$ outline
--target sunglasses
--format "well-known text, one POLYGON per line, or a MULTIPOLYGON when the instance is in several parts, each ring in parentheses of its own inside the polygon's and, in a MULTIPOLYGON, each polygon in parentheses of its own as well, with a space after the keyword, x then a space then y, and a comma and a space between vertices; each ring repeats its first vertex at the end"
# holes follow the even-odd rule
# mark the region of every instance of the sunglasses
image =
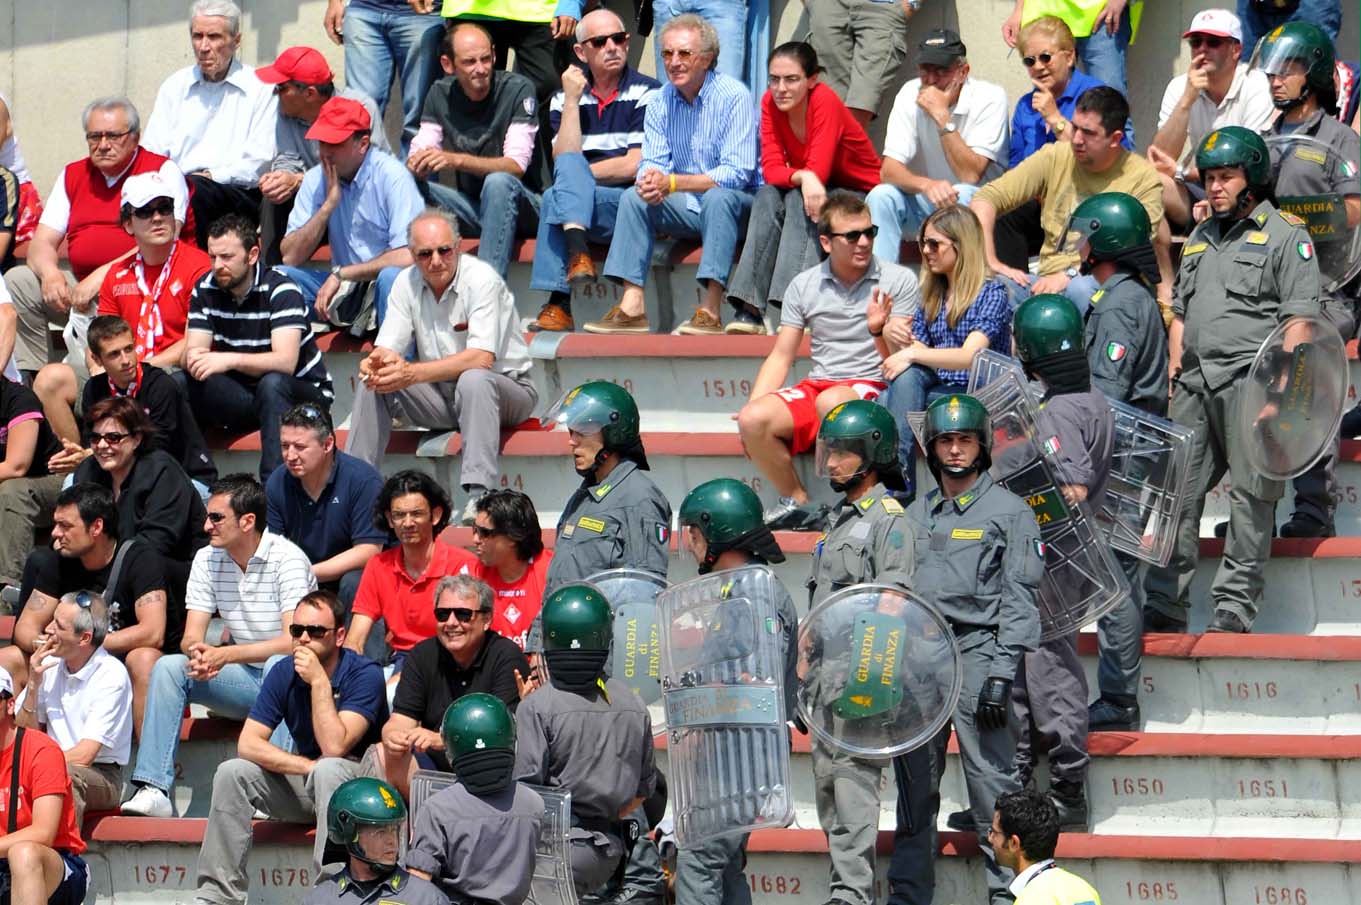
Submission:
POLYGON ((131 134, 132 129, 117 132, 111 131, 98 131, 85 133, 86 142, 94 147, 106 140, 112 142, 116 141, 131 134))
POLYGON ((216 525, 221 523, 228 518, 228 514, 219 512, 209 512, 205 515, 209 521, 216 525))
POLYGON ((1188 39, 1191 48, 1196 49, 1203 47, 1210 49, 1219 49, 1224 43, 1225 39, 1215 36, 1206 36, 1194 35, 1188 39))
POLYGON ((118 432, 117 431, 104 433, 90 432, 90 441, 92 447, 103 443, 113 446, 132 436, 132 433, 118 432))
POLYGON ((293 639, 300 639, 305 632, 312 640, 319 640, 334 629, 330 627, 318 625, 303 625, 294 623, 289 626, 289 633, 293 639))
POLYGON ((475 538, 484 538, 496 536, 502 533, 499 529, 483 527, 475 524, 472 527, 472 532, 475 538))
POLYGON ((1055 55, 1049 52, 1044 52, 1034 56, 1025 56, 1021 59, 1025 67, 1030 68, 1034 66, 1037 61, 1047 65, 1052 61, 1055 55))
POLYGON ((688 49, 679 49, 677 50, 662 50, 662 57, 664 61, 669 61, 674 59, 682 61, 687 61, 696 55, 695 52, 688 49))
POLYGON ((932 254, 937 253, 941 247, 953 247, 953 242, 934 238, 926 238, 921 240, 920 244, 923 249, 932 254))
POLYGON ((484 610, 459 607, 438 607, 434 607, 434 613, 437 623, 444 623, 448 621, 451 615, 461 624, 468 624, 477 613, 485 612, 484 610))
POLYGON ((81 591, 76 593, 73 599, 77 606, 83 609, 88 609, 92 604, 93 598, 90 592, 86 591, 81 591))
POLYGON ((877 236, 879 229, 876 224, 870 227, 862 230, 853 230, 842 232, 829 232, 828 236, 844 238, 849 244, 857 244, 863 236, 872 240, 877 236))
POLYGON ((437 255, 442 258, 449 257, 455 250, 453 246, 444 245, 433 248, 425 248, 414 251, 414 256, 421 260, 428 260, 437 255))
POLYGON ((627 42, 630 36, 627 31, 620 31, 611 34, 588 38, 584 43, 588 44, 597 50, 605 47, 607 43, 612 41, 617 45, 621 46, 627 42))
POLYGON ((174 212, 174 202, 168 199, 161 199, 139 208, 134 209, 133 216, 139 219, 148 220, 157 215, 171 216, 174 212))

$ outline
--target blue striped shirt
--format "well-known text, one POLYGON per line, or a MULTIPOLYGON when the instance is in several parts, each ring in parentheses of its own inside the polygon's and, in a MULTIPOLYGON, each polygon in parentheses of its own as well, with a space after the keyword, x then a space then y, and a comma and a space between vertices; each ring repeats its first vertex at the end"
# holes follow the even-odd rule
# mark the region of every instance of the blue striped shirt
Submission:
MULTIPOLYGON (((1005 285, 995 280, 989 280, 983 284, 976 298, 952 328, 947 321, 947 305, 941 305, 934 320, 926 324, 922 311, 913 319, 912 330, 917 340, 933 348, 962 348, 970 332, 982 332, 987 336, 991 349, 1001 354, 1009 355, 1011 350, 1010 325, 1012 314, 1005 285)), ((970 371, 948 370, 936 369, 938 379, 944 384, 967 386, 970 371)))
MULTIPOLYGON (((630 69, 625 69, 615 95, 603 107, 599 98, 588 91, 581 99, 579 109, 583 153, 589 163, 625 155, 631 149, 642 145, 646 110, 651 102, 657 98, 660 86, 657 80, 630 69)), ((559 90, 550 100, 550 125, 555 136, 560 129, 565 94, 559 90)))
MULTIPOLYGON (((757 187, 759 145, 756 106, 752 94, 740 80, 711 70, 693 104, 687 101, 671 83, 662 86, 659 101, 648 106, 639 174, 654 167, 664 173, 708 175, 719 187, 750 191, 757 187)), ((694 210, 698 210, 699 198, 691 194, 686 203, 694 210)))

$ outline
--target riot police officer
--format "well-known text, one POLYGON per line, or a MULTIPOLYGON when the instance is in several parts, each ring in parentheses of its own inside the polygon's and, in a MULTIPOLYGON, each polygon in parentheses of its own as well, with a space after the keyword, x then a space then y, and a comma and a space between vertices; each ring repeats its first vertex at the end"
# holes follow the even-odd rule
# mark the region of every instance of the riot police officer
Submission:
POLYGON ((347 781, 336 789, 328 804, 327 824, 329 844, 345 848, 348 865, 338 873, 327 877, 305 895, 302 905, 367 905, 381 901, 401 905, 449 905, 447 897, 429 881, 398 866, 400 830, 407 816, 407 809, 399 792, 392 786, 376 778, 362 777, 347 781))
MULTIPOLYGON (((986 838, 997 796, 1020 787, 1014 765, 1015 742, 1008 728, 1011 688, 1023 654, 1037 647, 1040 631, 1036 594, 1044 569, 1044 552, 1036 519, 1027 503, 994 482, 990 475, 992 432, 987 409, 970 395, 960 394, 939 397, 926 410, 924 435, 927 464, 940 486, 911 504, 907 514, 914 536, 914 591, 938 609, 954 630, 962 656, 963 682, 952 722, 958 742, 973 823, 985 858, 990 899, 994 905, 1009 903, 1008 872, 998 865, 986 838)), ((934 883, 934 846, 919 844, 922 833, 929 837, 935 825, 939 780, 944 768, 948 726, 932 744, 932 801, 914 834, 896 838, 890 875, 890 903, 928 901, 934 883)))
MULTIPOLYGON (((1109 397, 1160 417, 1166 417, 1168 342, 1154 288, 1160 278, 1151 242, 1151 225, 1144 207, 1131 195, 1111 192, 1090 197, 1077 206, 1069 222, 1070 250, 1080 254, 1080 269, 1100 281, 1086 314, 1085 347, 1092 385, 1109 397)), ((1145 564, 1137 558, 1117 551, 1115 555, 1130 585, 1130 594, 1098 622, 1099 657, 1098 676, 1099 697, 1089 707, 1090 731, 1126 731, 1138 729, 1140 715, 1137 695, 1141 672, 1145 564)))
POLYGON ((475 693, 462 696, 448 707, 441 724, 441 739, 457 779, 425 801, 417 817, 406 861, 411 871, 434 880, 455 904, 491 901, 520 905, 530 892, 545 803, 535 791, 513 780, 516 752, 515 721, 505 704, 494 695, 475 693))
POLYGON ((1192 503, 1182 509, 1174 552, 1167 567, 1151 568, 1146 583, 1145 631, 1186 631, 1190 587, 1199 553, 1199 525, 1206 495, 1228 471, 1230 516, 1223 558, 1210 590, 1215 609, 1209 632, 1249 632, 1261 601, 1275 507, 1285 488, 1282 482, 1266 478, 1250 466, 1246 451, 1248 441, 1238 430, 1240 386, 1258 350, 1279 323, 1295 315, 1320 315, 1320 278, 1312 242, 1298 217, 1279 211, 1271 201, 1269 153, 1263 138, 1245 128, 1228 126, 1210 132, 1196 151, 1196 164, 1205 186, 1212 216, 1196 226, 1184 246, 1174 291, 1174 320, 1170 330, 1171 420, 1197 431, 1190 466, 1199 483, 1190 488, 1192 503))
MULTIPOLYGON (((678 517, 682 547, 696 560, 699 574, 739 569, 752 564, 777 564, 786 560, 771 530, 765 525, 760 500, 750 488, 734 478, 720 478, 703 483, 691 490, 682 503, 678 517)), ((675 878, 676 901, 696 905, 751 905, 751 890, 744 876, 746 835, 723 837, 696 847, 679 849, 675 878)), ((777 602, 785 653, 784 691, 787 716, 795 714, 797 615, 790 595, 777 583, 780 598, 777 602)), ((724 597, 745 598, 740 572, 735 574, 733 580, 724 586, 724 597)))

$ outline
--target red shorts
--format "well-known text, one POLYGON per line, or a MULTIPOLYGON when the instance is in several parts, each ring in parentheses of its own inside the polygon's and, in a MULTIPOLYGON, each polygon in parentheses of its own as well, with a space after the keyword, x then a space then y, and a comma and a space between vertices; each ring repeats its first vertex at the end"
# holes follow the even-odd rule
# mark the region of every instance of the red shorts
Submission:
POLYGON ((816 399, 823 392, 834 387, 845 386, 851 388, 860 399, 874 400, 888 387, 885 382, 869 379, 834 380, 818 379, 806 379, 795 385, 773 392, 785 405, 793 418, 794 430, 790 445, 792 453, 799 454, 814 448, 821 421, 816 409, 816 399))
POLYGON ((43 207, 35 187, 30 181, 19 185, 19 202, 18 221, 14 237, 15 244, 27 241, 32 238, 42 214, 43 207))

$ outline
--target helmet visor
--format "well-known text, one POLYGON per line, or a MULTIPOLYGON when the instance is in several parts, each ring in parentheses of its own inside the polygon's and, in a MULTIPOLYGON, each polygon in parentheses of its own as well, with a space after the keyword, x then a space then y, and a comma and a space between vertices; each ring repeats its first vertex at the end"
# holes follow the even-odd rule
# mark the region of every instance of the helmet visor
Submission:
POLYGON ((1075 215, 1069 221, 1059 252, 1066 254, 1076 254, 1085 260, 1090 248, 1090 239, 1101 227, 1100 221, 1090 217, 1082 218, 1075 215))
POLYGON ((1265 74, 1282 76, 1294 73, 1307 77, 1310 66, 1305 47, 1290 37, 1282 36, 1282 38, 1274 41, 1261 40, 1254 52, 1250 68, 1258 70, 1265 74))
POLYGON ((688 556, 696 565, 702 565, 708 549, 708 545, 700 529, 694 525, 681 525, 679 543, 684 556, 688 556))
POLYGON ((558 429, 575 431, 584 434, 598 434, 610 422, 614 414, 612 410, 601 404, 589 395, 581 394, 577 388, 566 392, 555 401, 542 418, 542 423, 545 429, 554 430, 558 429))
POLYGON ((347 846, 349 853, 371 864, 386 869, 396 865, 406 848, 406 820, 381 824, 358 823, 354 839, 347 846))
POLYGON ((819 437, 816 443, 815 459, 817 476, 837 481, 845 481, 854 480, 868 471, 869 454, 868 443, 865 438, 858 437, 827 439, 819 437))

